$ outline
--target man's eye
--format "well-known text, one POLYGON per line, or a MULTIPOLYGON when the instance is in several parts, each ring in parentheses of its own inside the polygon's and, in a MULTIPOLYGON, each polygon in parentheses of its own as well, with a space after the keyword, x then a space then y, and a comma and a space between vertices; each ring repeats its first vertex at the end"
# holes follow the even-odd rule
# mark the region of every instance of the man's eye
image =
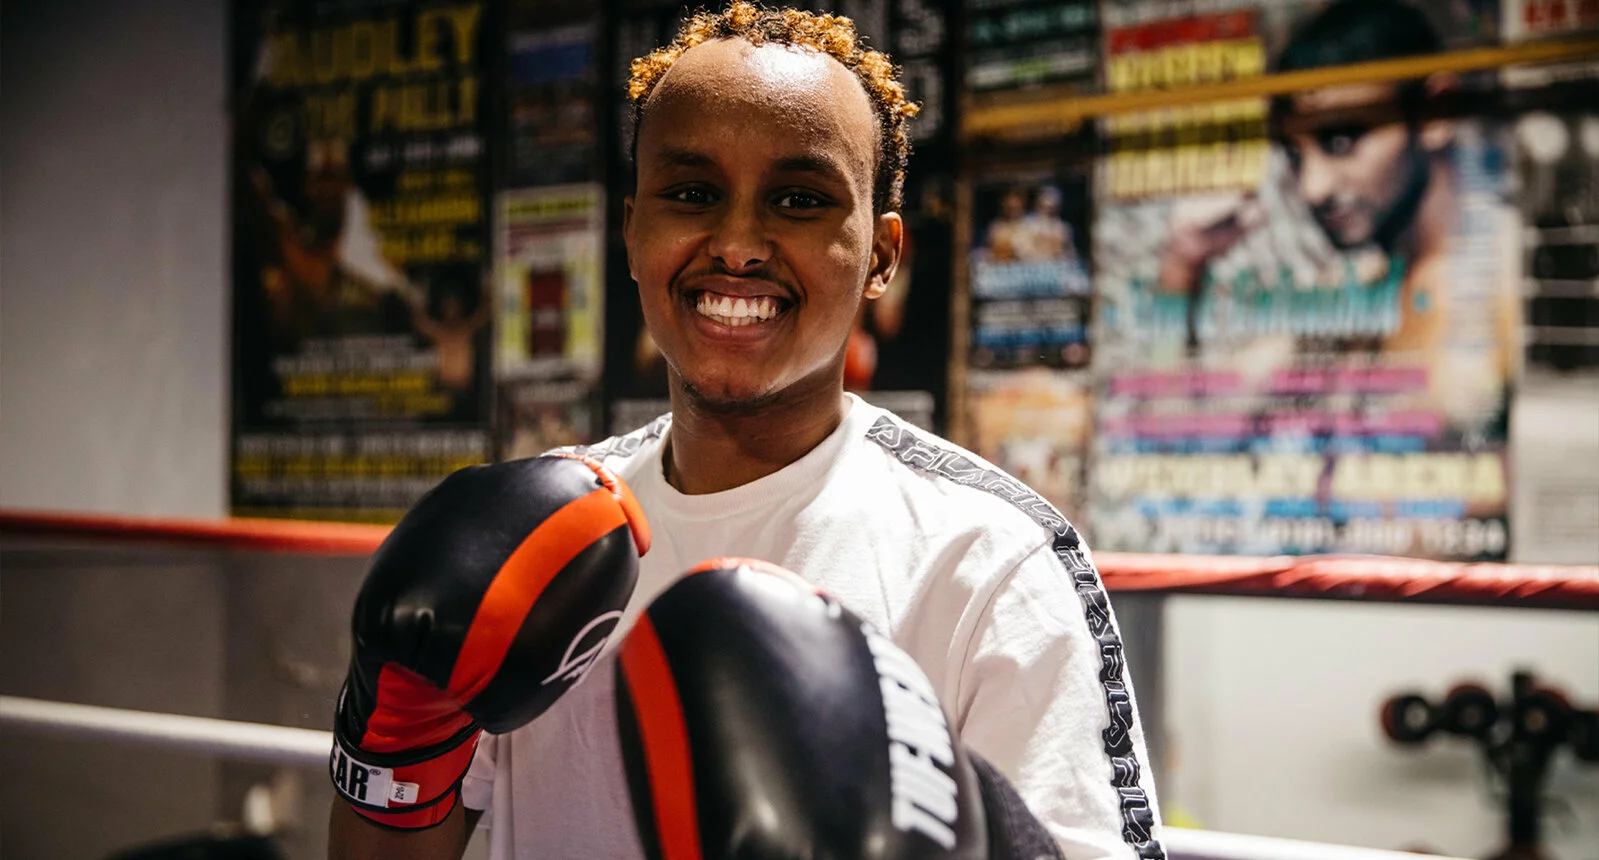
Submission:
POLYGON ((1335 157, 1344 157, 1350 155, 1358 142, 1368 129, 1361 127, 1341 127, 1318 132, 1316 136, 1318 145, 1327 155, 1335 157))
POLYGON ((675 189, 666 192, 661 196, 670 201, 696 206, 706 206, 714 202, 714 197, 710 191, 702 188, 692 187, 675 189))
POLYGON ((776 205, 780 208, 799 210, 812 210, 824 207, 828 202, 817 195, 801 192, 788 192, 778 196, 775 201, 776 205))

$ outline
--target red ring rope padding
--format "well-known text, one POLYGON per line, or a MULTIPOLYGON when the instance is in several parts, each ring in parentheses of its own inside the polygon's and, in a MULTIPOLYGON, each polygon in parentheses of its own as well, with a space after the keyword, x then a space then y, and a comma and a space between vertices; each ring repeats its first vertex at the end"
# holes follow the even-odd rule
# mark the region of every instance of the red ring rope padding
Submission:
POLYGON ((1445 562, 1369 555, 1241 557, 1113 553, 1094 554, 1105 585, 1109 590, 1169 592, 1225 595, 1352 599, 1385 602, 1416 602, 1599 610, 1599 566, 1567 566, 1445 562))
POLYGON ((372 554, 391 529, 387 526, 239 518, 217 520, 172 518, 155 518, 69 513, 0 511, 0 534, 19 537, 65 537, 79 539, 325 555, 365 556, 372 554))
MULTIPOLYGON (((1549 566, 1440 562, 1378 556, 1229 557, 1105 552, 1094 555, 1102 580, 1108 590, 1226 595, 1335 598, 1390 602, 1418 602, 1599 610, 1599 566, 1549 566)), ((360 556, 370 555, 388 533, 390 527, 264 519, 163 519, 77 514, 0 511, 0 534, 11 536, 54 537, 310 554, 360 556)))

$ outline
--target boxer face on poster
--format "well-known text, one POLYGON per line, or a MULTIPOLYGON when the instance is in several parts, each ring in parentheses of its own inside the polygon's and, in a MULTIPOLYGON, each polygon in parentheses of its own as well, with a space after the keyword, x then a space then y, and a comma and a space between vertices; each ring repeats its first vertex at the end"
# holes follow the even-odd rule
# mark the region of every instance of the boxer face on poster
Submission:
MULTIPOLYGON (((1415 242, 1412 233, 1429 192, 1446 193, 1447 151, 1454 131, 1448 120, 1423 118, 1424 106, 1454 84, 1447 76, 1435 76, 1423 82, 1357 84, 1307 91, 1278 99, 1274 107, 1277 128, 1303 200, 1331 243, 1342 251, 1373 244, 1389 255, 1415 242)), ((1440 50, 1443 44, 1422 13, 1399 0, 1338 0, 1305 24, 1284 49, 1277 67, 1286 71, 1431 53, 1440 50)))
MULTIPOLYGON (((1297 191, 1331 244, 1342 251, 1376 247, 1385 257, 1408 256, 1413 270, 1441 254, 1452 226, 1454 189, 1450 151, 1455 129, 1449 120, 1429 115, 1429 106, 1455 85, 1448 75, 1434 75, 1423 81, 1332 86, 1275 98, 1271 110, 1273 134, 1287 156, 1297 191)), ((1423 13, 1401 0, 1335 0, 1302 23, 1276 61, 1276 70, 1286 72, 1421 55, 1440 51, 1443 43, 1423 13)), ((1169 291, 1193 290, 1209 260, 1219 257, 1267 220, 1256 194, 1250 192, 1229 200, 1200 200, 1174 214, 1170 240, 1163 252, 1159 284, 1169 291)))
POLYGON ((1289 121, 1283 145, 1303 199, 1331 243, 1341 250, 1350 250, 1372 242, 1390 254, 1411 225, 1429 186, 1431 157, 1447 140, 1441 129, 1427 136, 1440 141, 1431 148, 1422 140, 1423 134, 1393 114, 1394 86, 1373 84, 1331 88, 1296 96, 1292 99, 1299 122, 1289 121))
POLYGON ((871 100, 854 74, 832 57, 810 50, 771 43, 757 46, 741 39, 718 39, 691 47, 672 65, 647 98, 637 136, 637 191, 625 199, 624 230, 631 273, 638 285, 645 322, 668 365, 672 394, 709 413, 746 414, 785 402, 833 396, 841 384, 846 341, 862 300, 880 297, 895 270, 902 242, 901 218, 874 198, 879 154, 878 123, 871 100))

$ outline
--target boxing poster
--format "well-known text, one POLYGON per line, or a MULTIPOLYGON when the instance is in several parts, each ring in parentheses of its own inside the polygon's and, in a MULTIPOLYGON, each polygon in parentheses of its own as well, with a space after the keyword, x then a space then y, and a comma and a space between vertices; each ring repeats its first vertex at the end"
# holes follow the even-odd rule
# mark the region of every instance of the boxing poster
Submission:
POLYGON ((508 115, 507 184, 512 187, 572 184, 596 180, 600 168, 599 109, 601 97, 597 52, 600 27, 593 9, 568 9, 560 4, 547 3, 535 10, 516 3, 513 14, 543 26, 519 28, 508 35, 508 115))
POLYGON ((973 452, 990 461, 1044 497, 1072 522, 1081 522, 1084 501, 1085 471, 1092 427, 1092 383, 1087 371, 1068 371, 1039 367, 1007 372, 974 372, 967 376, 964 438, 973 452))
POLYGON ((234 383, 231 511, 241 515, 389 522, 450 471, 487 459, 490 387, 489 156, 483 73, 491 23, 482 2, 424 3, 390 0, 240 3, 234 7, 232 241, 234 383))
POLYGON ((1511 43, 1547 38, 1599 32, 1599 0, 1503 0, 1501 16, 1504 42, 1511 43))
POLYGON ((1481 122, 1455 119, 1409 124, 1378 102, 1356 122, 1343 113, 1333 128, 1286 117, 1288 132, 1272 147, 1264 181, 1257 187, 1207 194, 1102 202, 1095 225, 1097 410, 1089 513, 1101 548, 1139 551, 1255 554, 1365 552, 1454 559, 1504 559, 1508 547, 1506 425, 1519 354, 1519 217, 1509 202, 1503 130, 1481 122))
MULTIPOLYGON (((1501 24, 1501 6, 1504 0, 1377 0, 1365 6, 1352 4, 1353 18, 1367 17, 1374 31, 1385 31, 1391 44, 1418 37, 1434 42, 1430 50, 1437 51, 1496 45, 1508 34, 1501 24), (1396 11, 1413 11, 1422 23, 1421 30, 1415 30, 1412 24, 1395 15, 1396 11)), ((1263 35, 1273 59, 1273 68, 1281 67, 1283 48, 1322 11, 1333 5, 1332 0, 1286 0, 1259 4, 1263 35)), ((1329 58, 1328 65, 1336 60, 1359 63, 1362 59, 1329 58)), ((1336 54, 1349 47, 1333 47, 1330 52, 1336 54)), ((1350 40, 1351 47, 1357 40, 1350 40)))
POLYGON ((526 379, 503 386, 496 401, 496 459, 502 461, 537 456, 558 447, 588 444, 600 438, 595 420, 594 390, 591 384, 577 379, 526 379))
POLYGON ((494 427, 499 460, 533 456, 555 447, 594 441, 585 434, 595 430, 593 418, 601 369, 604 308, 603 281, 604 189, 595 182, 504 191, 498 196, 495 240, 496 322, 494 367, 498 408, 494 427))
MULTIPOLYGON (((1109 115, 1099 121, 1105 143, 1097 178, 1097 192, 1102 199, 1125 199, 1251 187, 1261 182, 1266 161, 1266 101, 1259 97, 1175 106, 1155 111, 1109 115)), ((1166 3, 1124 2, 1107 5, 1104 35, 1104 87, 1110 93, 1199 86, 1258 76, 1266 71, 1266 50, 1261 31, 1261 12, 1252 4, 1218 4, 1223 8, 1202 14, 1189 14, 1166 3)))
POLYGON ((973 93, 994 93, 1048 85, 1058 92, 1086 92, 1092 90, 1098 76, 1099 54, 1099 17, 1097 0, 1056 0, 1040 4, 1034 0, 966 0, 968 60, 965 75, 966 89, 973 93))
POLYGON ((600 373, 604 314, 603 267, 604 189, 595 183, 508 190, 498 195, 495 252, 498 314, 495 338, 495 375, 501 382, 561 376, 595 381, 600 373))
POLYGON ((1038 366, 1063 368, 1087 366, 1090 356, 1089 201, 1087 176, 1079 172, 980 182, 973 190, 973 240, 969 262, 970 330, 968 364, 974 371, 1038 366))

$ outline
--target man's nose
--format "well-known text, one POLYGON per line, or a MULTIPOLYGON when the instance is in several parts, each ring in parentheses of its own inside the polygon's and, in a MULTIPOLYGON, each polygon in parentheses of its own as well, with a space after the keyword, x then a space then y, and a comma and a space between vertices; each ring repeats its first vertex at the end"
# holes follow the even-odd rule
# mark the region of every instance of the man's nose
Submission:
POLYGON ((754 201, 733 200, 723 209, 723 214, 716 224, 707 251, 730 274, 745 273, 767 262, 771 255, 771 242, 766 222, 754 201))
POLYGON ((1298 184, 1302 198, 1312 206, 1320 205, 1329 199, 1336 191, 1336 176, 1326 156, 1315 146, 1307 146, 1302 149, 1298 174, 1298 184))

